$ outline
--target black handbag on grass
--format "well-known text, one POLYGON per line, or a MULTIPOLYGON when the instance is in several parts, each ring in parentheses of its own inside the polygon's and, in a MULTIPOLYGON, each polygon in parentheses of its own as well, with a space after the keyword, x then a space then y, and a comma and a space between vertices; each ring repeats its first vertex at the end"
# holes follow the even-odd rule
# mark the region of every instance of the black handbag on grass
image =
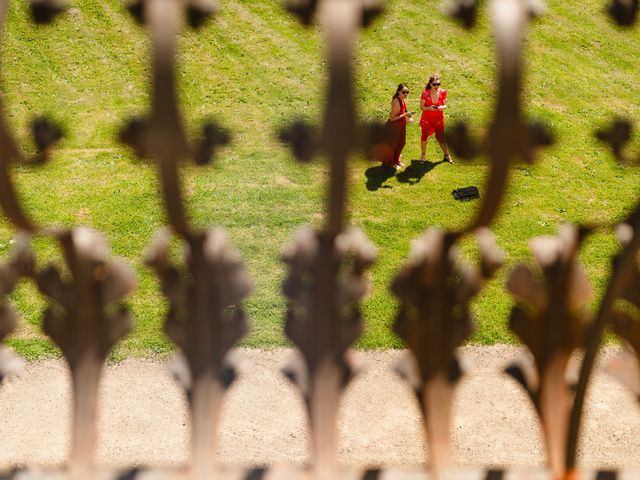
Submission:
POLYGON ((462 201, 469 201, 473 199, 476 199, 480 197, 478 188, 474 186, 470 186, 468 187, 460 188, 452 191, 454 199, 462 201))

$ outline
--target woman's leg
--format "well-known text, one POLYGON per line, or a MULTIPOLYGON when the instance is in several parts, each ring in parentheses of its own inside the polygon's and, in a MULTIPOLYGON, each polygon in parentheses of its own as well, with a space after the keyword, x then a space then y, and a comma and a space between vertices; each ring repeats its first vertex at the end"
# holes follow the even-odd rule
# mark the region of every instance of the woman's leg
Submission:
POLYGON ((440 141, 439 144, 442 151, 445 156, 450 156, 447 144, 445 141, 440 141))
POLYGON ((426 159, 426 152, 428 141, 429 140, 425 141, 421 141, 421 154, 420 161, 424 162, 426 159))
POLYGON ((444 133, 444 129, 440 129, 436 134, 436 138, 444 155, 444 160, 445 160, 449 163, 453 164, 453 161, 449 152, 448 147, 446 142, 446 138, 444 133))
POLYGON ((429 127, 426 125, 422 125, 421 123, 421 154, 420 161, 423 162, 426 160, 426 152, 428 141, 428 139, 430 134, 429 127))
POLYGON ((400 134, 397 145, 396 144, 395 155, 395 165, 398 165, 403 166, 403 165, 400 161, 400 156, 403 149, 406 143, 406 126, 402 126, 401 131, 400 129, 400 134))

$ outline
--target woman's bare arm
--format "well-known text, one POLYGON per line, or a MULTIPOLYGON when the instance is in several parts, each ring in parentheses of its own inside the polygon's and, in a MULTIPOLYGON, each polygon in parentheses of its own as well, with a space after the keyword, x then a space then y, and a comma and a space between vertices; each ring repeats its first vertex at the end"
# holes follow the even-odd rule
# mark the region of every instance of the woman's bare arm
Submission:
POLYGON ((389 117, 389 121, 395 121, 406 116, 406 113, 402 114, 400 113, 401 109, 401 107, 400 100, 399 100, 395 98, 392 101, 392 106, 391 111, 389 117))

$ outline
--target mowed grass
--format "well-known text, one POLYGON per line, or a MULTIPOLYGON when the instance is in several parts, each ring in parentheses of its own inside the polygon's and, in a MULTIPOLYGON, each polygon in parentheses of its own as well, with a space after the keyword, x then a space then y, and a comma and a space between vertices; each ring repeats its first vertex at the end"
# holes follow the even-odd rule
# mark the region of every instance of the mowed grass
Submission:
MULTIPOLYGON (((233 144, 221 151, 212 167, 183 167, 183 182, 191 218, 199 226, 218 224, 226 228, 256 284, 245 304, 253 328, 243 345, 266 348, 288 344, 282 332, 285 305, 279 288, 285 273, 279 254, 301 224, 322 224, 327 166, 322 161, 300 166, 276 139, 276 132, 293 118, 321 121, 325 93, 326 67, 322 37, 318 29, 303 29, 273 0, 222 1, 219 16, 201 30, 180 35, 179 85, 186 127, 194 136, 205 119, 214 119, 233 133, 233 144)), ((7 116, 24 149, 33 150, 26 132, 31 117, 47 113, 63 125, 67 134, 50 164, 38 169, 14 168, 20 194, 29 213, 42 224, 88 225, 105 233, 115 254, 129 260, 138 275, 139 286, 128 302, 135 316, 136 330, 115 349, 114 358, 163 354, 173 349, 161 329, 166 306, 154 276, 141 262, 142 253, 164 220, 153 164, 142 164, 114 140, 124 118, 145 113, 148 101, 147 36, 126 13, 120 1, 86 1, 50 26, 32 26, 22 3, 12 2, 1 51, 2 88, 7 116)), ((536 165, 513 168, 507 199, 494 227, 500 246, 507 252, 507 265, 472 304, 478 327, 472 341, 485 344, 515 341, 506 328, 511 301, 503 286, 509 267, 529 259, 528 238, 555 233, 560 222, 613 222, 625 218, 640 193, 640 171, 616 165, 607 149, 595 140, 592 132, 618 116, 640 118, 638 68, 639 29, 619 30, 604 15, 601 1, 552 0, 547 15, 532 24, 527 35, 525 113, 548 124, 557 138, 556 144, 542 152, 536 165)), ((469 33, 439 13, 435 2, 409 0, 389 2, 387 14, 361 35, 355 60, 359 117, 384 121, 397 83, 407 82, 411 89, 410 108, 417 111, 419 96, 429 72, 439 71, 450 96, 446 122, 466 120, 480 139, 491 116, 496 90, 493 41, 484 7, 477 27, 469 33)), ((379 250, 379 259, 372 271, 372 293, 363 304, 367 330, 357 345, 365 348, 402 346, 391 330, 397 306, 387 287, 409 252, 411 241, 429 227, 458 228, 472 218, 478 203, 455 203, 451 190, 472 184, 482 188, 488 168, 483 162, 439 164, 419 178, 403 175, 383 180, 367 178, 376 165, 354 157, 350 170, 349 222, 363 229, 379 250)), ((21 324, 9 343, 29 359, 56 354, 56 348, 39 332, 44 302, 31 283, 23 283, 12 297, 22 315, 21 324)), ((588 242, 580 256, 596 289, 594 309, 605 285, 616 244, 612 234, 600 233, 588 242)), ((39 238, 34 242, 40 265, 60 259, 58 249, 50 240, 39 238)), ((404 162, 419 158, 419 126, 410 125, 404 162)), ((15 231, 6 223, 0 224, 0 256, 7 257, 15 231)), ((476 257, 472 241, 464 241, 462 252, 470 261, 476 257)), ((439 161, 442 155, 434 142, 427 151, 430 162, 439 161)), ((629 148, 640 151, 640 138, 636 133, 629 148)))

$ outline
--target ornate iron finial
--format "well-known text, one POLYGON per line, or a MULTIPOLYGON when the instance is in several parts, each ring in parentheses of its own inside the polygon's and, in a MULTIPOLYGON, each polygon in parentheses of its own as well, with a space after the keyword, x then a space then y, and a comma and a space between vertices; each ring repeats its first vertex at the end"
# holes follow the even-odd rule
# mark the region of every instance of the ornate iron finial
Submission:
POLYGON ((299 159, 307 161, 319 153, 326 155, 330 163, 330 178, 327 197, 327 223, 321 231, 301 230, 283 257, 289 268, 289 274, 282 288, 288 299, 286 333, 300 349, 303 360, 293 362, 285 371, 301 390, 307 406, 313 446, 313 464, 315 475, 331 477, 336 468, 336 420, 341 394, 355 370, 347 355, 348 347, 360 336, 362 329, 359 301, 368 290, 368 283, 363 274, 376 258, 376 250, 362 233, 354 229, 345 229, 347 178, 347 160, 355 150, 369 150, 363 143, 366 127, 358 126, 353 91, 352 53, 357 31, 382 11, 376 2, 364 0, 312 0, 289 3, 288 9, 298 14, 304 25, 316 19, 323 29, 327 48, 329 75, 327 100, 322 127, 319 131, 298 121, 281 133, 281 138, 292 144, 294 152, 299 159))
POLYGON ((376 249, 360 230, 349 229, 335 237, 324 232, 315 232, 308 227, 299 231, 293 243, 284 254, 284 261, 288 264, 289 273, 283 285, 283 291, 288 300, 287 316, 285 328, 286 335, 299 347, 302 358, 294 360, 285 370, 285 374, 301 389, 309 415, 314 455, 314 466, 318 472, 331 472, 335 466, 336 422, 341 393, 356 372, 348 355, 349 346, 361 335, 363 328, 359 302, 369 289, 369 282, 364 275, 367 269, 376 259, 376 249))
POLYGON ((146 118, 131 121, 120 138, 133 147, 139 157, 150 157, 157 163, 164 202, 171 230, 164 229, 158 232, 147 254, 147 264, 153 267, 161 281, 163 292, 171 305, 165 323, 165 331, 183 353, 172 364, 173 372, 185 389, 192 413, 192 445, 191 474, 193 478, 205 479, 214 474, 217 430, 224 392, 235 379, 235 371, 226 359, 228 351, 248 330, 248 323, 239 303, 251 292, 252 284, 243 267, 239 256, 231 247, 225 233, 220 228, 196 229, 189 224, 183 202, 177 163, 184 157, 190 157, 199 165, 209 164, 216 148, 229 142, 229 136, 225 130, 210 122, 203 126, 203 140, 190 144, 187 140, 177 100, 175 78, 176 41, 183 7, 189 24, 196 26, 213 13, 215 4, 207 0, 142 0, 131 7, 132 13, 149 28, 152 48, 153 82, 151 114, 146 118), (176 266, 168 259, 171 231, 179 236, 183 244, 184 265, 176 266))
POLYGON ((169 312, 165 321, 165 331, 184 354, 173 362, 172 371, 186 391, 192 414, 192 475, 197 479, 209 478, 214 469, 218 422, 224 392, 236 378, 235 369, 225 358, 228 352, 249 330, 248 322, 239 303, 252 291, 252 283, 245 271, 239 256, 231 247, 223 230, 219 228, 211 228, 204 232, 192 234, 184 239, 186 243, 184 265, 179 267, 169 261, 170 234, 168 230, 159 231, 147 255, 147 263, 153 267, 161 281, 162 289, 169 302, 169 312))
POLYGON ((405 342, 411 355, 398 364, 397 369, 400 375, 410 383, 416 394, 424 417, 432 468, 436 472, 451 465, 450 442, 450 428, 453 392, 463 370, 456 355, 456 349, 473 332, 473 323, 469 308, 469 302, 481 289, 484 283, 503 263, 504 255, 495 244, 495 236, 487 229, 481 229, 478 233, 478 243, 481 259, 481 267, 478 271, 462 263, 459 258, 456 234, 447 233, 437 228, 431 228, 414 241, 409 259, 392 283, 391 289, 400 301, 400 309, 394 325, 394 330, 405 342))
MULTIPOLYGON (((550 141, 539 129, 528 126, 523 120, 521 110, 522 68, 522 45, 527 24, 533 13, 538 11, 532 3, 519 0, 491 0, 490 14, 496 41, 496 51, 498 67, 499 93, 491 126, 486 138, 480 145, 469 137, 466 125, 458 123, 450 137, 452 149, 466 159, 482 152, 489 157, 491 170, 481 205, 476 216, 466 227, 456 232, 445 232, 432 228, 415 244, 412 256, 396 279, 391 289, 401 301, 401 308, 394 328, 406 342, 413 357, 406 360, 400 369, 416 390, 425 416, 433 467, 435 471, 450 465, 449 428, 451 403, 454 386, 462 371, 455 357, 455 349, 473 331, 467 303, 480 289, 483 283, 502 262, 502 255, 495 246, 492 235, 486 229, 496 216, 506 190, 509 164, 519 158, 531 162, 536 145, 550 141), (481 273, 458 266, 456 242, 463 236, 478 231, 484 240, 481 252, 481 273)), ((473 2, 457 2, 453 12, 469 24, 473 22, 476 8, 473 2)))
POLYGON ((59 269, 52 265, 34 274, 39 288, 49 299, 49 305, 44 315, 44 330, 60 348, 71 370, 74 403, 71 451, 69 461, 69 469, 74 478, 83 478, 91 469, 97 436, 96 421, 97 396, 100 374, 103 363, 114 344, 128 333, 133 324, 128 309, 118 301, 133 291, 136 283, 134 274, 124 262, 114 260, 109 257, 107 242, 103 235, 88 228, 80 227, 72 230, 53 231, 52 235, 58 239, 62 247, 65 262, 70 275, 66 279, 59 269))
MULTIPOLYGON (((69 277, 64 279, 57 267, 51 266, 42 271, 33 271, 33 260, 21 235, 18 253, 3 276, 4 287, 13 287, 17 275, 29 274, 35 278, 40 290, 51 299, 44 320, 44 330, 61 349, 71 369, 74 402, 71 452, 69 462, 70 472, 73 478, 84 478, 92 468, 92 458, 96 440, 96 409, 97 391, 102 364, 112 346, 132 327, 128 311, 121 305, 114 308, 110 305, 134 289, 135 282, 133 273, 123 264, 109 260, 105 238, 98 233, 85 228, 79 228, 69 231, 42 229, 29 219, 20 206, 9 176, 10 162, 17 162, 37 164, 46 162, 50 156, 51 148, 62 136, 62 130, 46 119, 40 117, 32 122, 32 130, 37 152, 34 158, 27 161, 11 136, 0 107, 0 206, 7 217, 20 230, 30 232, 42 231, 58 240, 62 247, 69 277)), ((63 4, 56 0, 34 0, 30 4, 35 23, 46 23, 63 10, 63 4)), ((3 304, 2 312, 5 319, 13 316, 7 306, 3 304)), ((3 22, 8 2, 3 2, 1 15, 3 22)))
POLYGON ((585 270, 577 259, 577 252, 588 231, 571 224, 562 224, 556 237, 535 237, 530 242, 530 247, 542 274, 542 279, 527 265, 521 264, 515 267, 509 275, 507 287, 518 303, 511 312, 510 327, 527 347, 533 357, 534 366, 527 357, 506 369, 527 391, 540 417, 548 454, 549 465, 557 477, 564 473, 566 455, 565 451, 568 421, 571 408, 571 390, 565 379, 568 362, 573 352, 582 345, 589 313, 586 306, 592 292, 585 270))

